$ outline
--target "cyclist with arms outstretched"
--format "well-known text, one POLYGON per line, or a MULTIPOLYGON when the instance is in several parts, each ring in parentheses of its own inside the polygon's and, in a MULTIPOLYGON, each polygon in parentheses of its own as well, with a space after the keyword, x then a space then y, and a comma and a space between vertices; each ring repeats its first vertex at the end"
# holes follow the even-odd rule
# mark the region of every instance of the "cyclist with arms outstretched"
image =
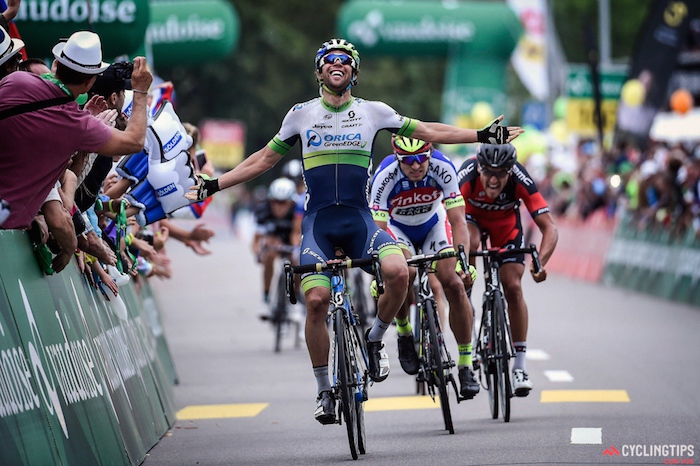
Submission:
MULTIPOLYGON (((469 239, 464 208, 464 200, 459 190, 456 169, 450 160, 441 152, 433 148, 430 142, 395 135, 392 139, 394 154, 387 157, 380 164, 373 178, 370 200, 373 217, 378 226, 387 231, 394 237, 408 259, 420 249, 425 255, 453 250, 452 237, 469 251, 469 239)), ((458 262, 456 258, 448 258, 436 262, 436 274, 441 284, 450 306, 449 322, 458 345, 459 356, 458 365, 461 395, 465 398, 473 398, 480 390, 472 370, 472 340, 473 311, 464 286, 472 287, 472 277, 460 269, 456 274, 458 262)), ((395 319, 397 325, 399 360, 404 371, 409 374, 416 374, 419 369, 419 362, 415 347, 412 328, 409 319, 412 285, 416 270, 411 267, 409 277, 409 293, 395 319)))
MULTIPOLYGON (((374 251, 379 254, 386 292, 379 298, 377 318, 365 336, 370 364, 370 376, 375 382, 383 381, 389 374, 389 362, 382 338, 405 298, 408 281, 408 268, 403 254, 390 235, 374 224, 367 202, 367 195, 374 141, 379 130, 387 130, 403 136, 415 136, 428 141, 447 143, 466 143, 492 140, 502 142, 510 141, 522 132, 522 128, 499 126, 502 116, 483 130, 465 129, 439 123, 427 123, 402 116, 382 102, 365 100, 352 96, 351 89, 358 81, 360 58, 355 46, 343 39, 330 39, 318 49, 315 59, 315 72, 321 96, 293 106, 285 117, 278 133, 268 144, 218 179, 200 178, 200 183, 193 188, 192 198, 203 199, 218 191, 249 180, 268 170, 283 158, 297 141, 301 143, 303 171, 307 189, 302 229, 300 265, 334 260, 336 248, 341 248, 349 258, 369 257, 374 251)), ((330 279, 328 274, 313 273, 302 276, 302 288, 307 308, 306 341, 318 387, 316 418, 322 425, 335 423, 335 409, 328 372, 329 339, 326 322, 330 298, 330 279)))
MULTIPOLYGON (((459 171, 460 191, 466 202, 466 215, 472 251, 480 247, 481 230, 488 232, 491 246, 495 248, 525 248, 524 237, 519 207, 522 200, 543 236, 538 250, 543 268, 554 251, 558 238, 558 233, 546 201, 539 192, 535 183, 524 167, 518 161, 515 147, 510 144, 482 144, 478 147, 476 156, 465 161, 459 171)), ((513 388, 516 396, 527 396, 532 388, 532 383, 526 370, 525 356, 527 347, 528 309, 523 296, 521 284, 525 261, 524 253, 504 260, 500 270, 504 295, 508 305, 515 356, 513 367, 513 388)), ((540 273, 531 272, 534 280, 539 283, 547 278, 544 267, 540 273)))

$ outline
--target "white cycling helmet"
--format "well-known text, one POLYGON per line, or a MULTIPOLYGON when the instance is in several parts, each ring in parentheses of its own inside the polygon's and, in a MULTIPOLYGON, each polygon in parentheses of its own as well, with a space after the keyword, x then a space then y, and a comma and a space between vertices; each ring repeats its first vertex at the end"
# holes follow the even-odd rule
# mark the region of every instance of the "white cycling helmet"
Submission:
POLYGON ((270 200, 283 201, 294 200, 296 193, 296 184, 291 180, 287 178, 278 178, 271 183, 268 190, 268 199, 270 200))
POLYGON ((302 174, 302 162, 298 159, 292 159, 284 165, 281 175, 294 181, 301 180, 302 174))

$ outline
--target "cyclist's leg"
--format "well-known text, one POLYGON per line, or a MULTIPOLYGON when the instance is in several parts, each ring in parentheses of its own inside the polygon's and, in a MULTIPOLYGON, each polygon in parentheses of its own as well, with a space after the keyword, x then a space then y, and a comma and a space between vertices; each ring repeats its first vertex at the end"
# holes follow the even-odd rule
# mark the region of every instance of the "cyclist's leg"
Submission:
POLYGON ((278 245, 280 245, 280 239, 273 235, 267 235, 264 239, 264 244, 270 248, 266 249, 261 258, 261 262, 263 266, 263 293, 265 302, 269 302, 269 295, 274 272, 274 263, 278 253, 271 248, 278 245))
MULTIPOLYGON (((326 321, 330 299, 330 283, 328 274, 313 274, 304 274, 301 280, 301 286, 305 296, 306 308, 306 317, 305 334, 308 352, 316 374, 319 392, 331 387, 327 374, 324 379, 320 369, 328 366, 328 355, 330 346, 326 321)), ((299 265, 304 265, 327 261, 332 255, 332 248, 329 244, 328 239, 321 234, 316 227, 316 212, 304 218, 302 225, 303 232, 299 265), (330 254, 328 250, 330 246, 330 254)))
MULTIPOLYGON (((409 258, 416 253, 415 247, 407 235, 396 225, 389 224, 388 230, 389 234, 393 237, 400 248, 405 258, 409 258)), ((412 286, 416 275, 416 271, 414 267, 409 267, 407 294, 403 303, 396 315, 396 319, 402 320, 409 318, 410 305, 414 299, 412 286)))
POLYGON ((408 267, 404 256, 397 244, 387 232, 381 229, 374 223, 369 210, 347 209, 345 211, 347 242, 342 245, 347 254, 353 257, 367 257, 377 251, 380 258, 385 291, 379 298, 377 317, 372 327, 365 336, 370 360, 370 376, 377 382, 384 380, 389 375, 389 362, 382 340, 385 333, 396 315, 406 296, 408 283, 408 267))

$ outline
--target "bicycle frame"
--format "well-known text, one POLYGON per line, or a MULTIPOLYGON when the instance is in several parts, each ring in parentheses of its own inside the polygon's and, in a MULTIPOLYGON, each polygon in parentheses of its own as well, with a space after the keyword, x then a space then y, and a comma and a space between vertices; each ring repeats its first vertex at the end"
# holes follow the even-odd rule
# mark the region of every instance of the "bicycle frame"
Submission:
MULTIPOLYGON (((408 259, 406 263, 417 267, 418 287, 416 300, 418 313, 419 347, 420 370, 416 378, 419 384, 425 383, 429 394, 434 401, 437 390, 439 397, 446 430, 452 435, 454 431, 449 404, 448 384, 451 384, 456 394, 458 394, 456 383, 450 369, 455 366, 446 345, 438 314, 433 292, 429 284, 429 274, 432 262, 451 257, 458 257, 464 268, 467 264, 463 246, 459 245, 458 252, 452 251, 429 255, 419 254, 408 259)), ((457 395, 458 404, 461 400, 459 395, 457 395)))
POLYGON ((481 238, 482 251, 470 251, 470 257, 483 257, 485 290, 483 294, 481 323, 477 334, 475 351, 480 357, 480 379, 485 375, 486 386, 482 380, 482 385, 489 393, 490 407, 493 420, 499 417, 499 400, 504 422, 510 422, 510 399, 513 395, 511 386, 509 362, 514 352, 506 301, 504 297, 500 276, 500 268, 506 258, 515 256, 519 254, 531 254, 536 271, 542 270, 535 244, 531 244, 526 248, 520 248, 500 249, 496 248, 488 249, 486 243, 488 235, 484 233, 481 238))
POLYGON ((336 418, 338 424, 345 420, 352 459, 358 459, 358 453, 364 454, 366 450, 366 440, 364 424, 364 409, 363 404, 368 398, 368 388, 370 384, 369 371, 369 359, 365 348, 361 343, 362 339, 358 328, 359 320, 352 305, 349 293, 345 285, 345 269, 372 265, 376 276, 379 293, 383 292, 378 255, 374 254, 371 259, 349 260, 335 260, 323 263, 292 267, 289 262, 284 263, 287 277, 287 295, 293 304, 297 303, 293 285, 293 273, 301 273, 329 271, 331 275, 331 297, 328 315, 331 325, 331 347, 333 376, 333 394, 337 401, 339 414, 336 418))

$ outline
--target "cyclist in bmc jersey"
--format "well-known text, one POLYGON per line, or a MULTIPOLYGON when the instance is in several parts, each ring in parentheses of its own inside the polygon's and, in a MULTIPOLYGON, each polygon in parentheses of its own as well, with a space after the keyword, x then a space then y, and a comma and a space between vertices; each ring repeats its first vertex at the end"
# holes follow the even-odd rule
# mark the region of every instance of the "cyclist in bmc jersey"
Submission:
MULTIPOLYGON (((378 225, 389 232, 396 240, 407 258, 417 253, 419 247, 425 255, 453 250, 452 236, 469 251, 469 239, 464 210, 464 200, 460 193, 455 167, 443 153, 432 148, 432 144, 420 140, 397 136, 392 139, 394 154, 387 157, 380 164, 373 178, 370 199, 373 218, 378 225)), ((456 273, 458 263, 456 257, 437 261, 436 273, 450 305, 449 322, 458 345, 459 355, 458 364, 461 396, 471 399, 480 391, 472 370, 472 341, 473 311, 464 286, 471 288, 473 279, 461 269, 456 273)), ((409 293, 395 319, 397 325, 399 360, 404 371, 409 374, 417 374, 419 366, 409 315, 413 281, 416 272, 411 267, 409 278, 409 293)))
MULTIPOLYGON (((401 116, 385 103, 355 98, 350 90, 358 81, 360 58, 355 46, 343 39, 330 39, 318 49, 315 59, 315 74, 319 84, 320 97, 293 106, 286 115, 278 133, 268 144, 218 179, 202 177, 189 196, 200 201, 218 191, 252 179, 267 171, 283 158, 297 141, 301 144, 303 171, 307 190, 302 228, 300 265, 334 260, 336 248, 341 248, 347 256, 354 258, 369 257, 374 251, 379 253, 386 292, 379 298, 377 320, 365 336, 370 364, 370 377, 376 381, 383 381, 389 374, 389 362, 382 338, 405 298, 408 280, 408 267, 400 249, 389 235, 374 224, 366 199, 370 174, 374 142, 379 130, 387 130, 400 135, 412 135, 428 141, 445 143, 508 142, 523 132, 522 128, 500 126, 503 115, 481 130, 465 129, 439 123, 428 123, 401 116)), ((306 341, 318 387, 316 419, 323 424, 335 424, 335 409, 328 372, 328 359, 330 344, 326 321, 330 297, 330 279, 328 275, 313 273, 301 277, 307 310, 306 341)))
MULTIPOLYGON (((543 235, 539 250, 543 270, 538 275, 531 268, 531 273, 536 283, 546 280, 545 265, 554 251, 558 238, 558 233, 546 201, 539 192, 536 185, 524 167, 517 160, 516 149, 510 144, 497 145, 491 144, 480 144, 476 156, 465 161, 459 171, 460 190, 466 202, 466 214, 472 251, 479 248, 481 231, 488 232, 491 248, 521 248, 525 247, 519 208, 521 199, 543 235)), ((522 293, 521 280, 524 270, 524 254, 505 260, 501 268, 501 280, 510 318, 513 342, 516 352, 513 367, 513 383, 515 396, 527 396, 532 388, 532 383, 526 370, 525 358, 528 326, 528 310, 522 293)))

